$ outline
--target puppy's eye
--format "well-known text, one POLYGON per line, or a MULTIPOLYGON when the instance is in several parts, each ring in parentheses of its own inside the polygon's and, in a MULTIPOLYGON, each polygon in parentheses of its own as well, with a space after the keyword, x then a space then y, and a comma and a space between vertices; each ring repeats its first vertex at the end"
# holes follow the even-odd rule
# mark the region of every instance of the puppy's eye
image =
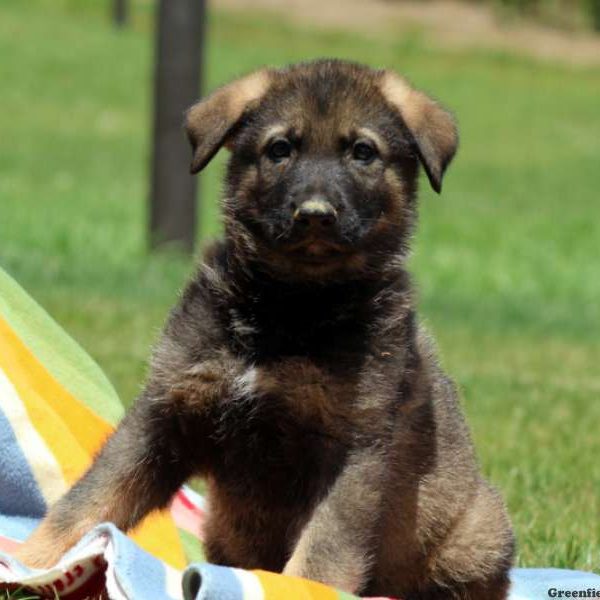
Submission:
POLYGON ((353 159, 367 164, 371 163, 377 155, 377 151, 373 146, 368 143, 364 142, 356 142, 353 147, 352 154, 353 159))
POLYGON ((270 159, 277 162, 289 157, 291 155, 292 149, 290 142, 284 139, 279 139, 272 142, 269 146, 267 150, 267 154, 270 159))

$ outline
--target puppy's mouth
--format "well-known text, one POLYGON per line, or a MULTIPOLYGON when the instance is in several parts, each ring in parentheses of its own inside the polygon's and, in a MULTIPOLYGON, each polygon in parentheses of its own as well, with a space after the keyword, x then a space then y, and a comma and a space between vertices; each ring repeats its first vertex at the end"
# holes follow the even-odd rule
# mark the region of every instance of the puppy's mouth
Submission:
POLYGON ((288 245, 285 251, 291 258, 299 262, 310 264, 320 264, 342 258, 351 253, 348 247, 336 242, 316 237, 311 237, 300 242, 288 245))

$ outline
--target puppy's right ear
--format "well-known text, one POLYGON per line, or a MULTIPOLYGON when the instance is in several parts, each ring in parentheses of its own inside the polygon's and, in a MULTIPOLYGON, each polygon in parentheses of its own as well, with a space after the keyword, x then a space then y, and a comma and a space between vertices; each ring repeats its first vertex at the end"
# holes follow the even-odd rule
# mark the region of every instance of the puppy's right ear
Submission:
POLYGON ((190 171, 193 175, 204 168, 222 146, 226 143, 227 139, 246 113, 259 102, 266 92, 270 84, 270 72, 265 69, 253 73, 224 86, 218 89, 206 98, 194 105, 187 111, 185 121, 185 129, 193 150, 193 155, 190 171))

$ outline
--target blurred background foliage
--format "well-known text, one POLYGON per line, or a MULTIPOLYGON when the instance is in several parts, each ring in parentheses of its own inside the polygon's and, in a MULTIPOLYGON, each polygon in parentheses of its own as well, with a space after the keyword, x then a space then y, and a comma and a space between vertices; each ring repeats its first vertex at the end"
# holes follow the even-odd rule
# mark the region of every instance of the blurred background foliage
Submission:
POLYGON ((600 32, 600 0, 471 0, 472 2, 491 3, 500 10, 527 16, 560 27, 575 29, 587 26, 600 32))

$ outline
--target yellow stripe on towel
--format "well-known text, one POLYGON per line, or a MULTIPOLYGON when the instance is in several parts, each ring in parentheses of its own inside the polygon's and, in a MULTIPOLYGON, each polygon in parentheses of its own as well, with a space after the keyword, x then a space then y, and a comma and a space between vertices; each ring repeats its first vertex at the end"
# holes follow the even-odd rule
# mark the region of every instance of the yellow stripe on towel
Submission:
POLYGON ((0 409, 2 413, 8 420, 23 455, 28 464, 40 490, 43 490, 42 495, 47 504, 51 504, 67 491, 68 487, 62 473, 62 469, 29 419, 25 408, 14 387, 4 372, 0 367, 0 409))
MULTIPOLYGON (((0 317, 0 367, 11 381, 26 409, 32 423, 61 467, 65 480, 69 485, 75 482, 90 464, 92 456, 99 448, 102 442, 110 433, 111 427, 76 399, 58 383, 34 356, 5 321, 0 317)), ((42 491, 44 495, 44 486, 42 482, 42 491)))
MULTIPOLYGON (((93 455, 110 432, 110 427, 103 421, 69 394, 36 359, 6 322, 0 317, 0 367, 11 381, 27 412, 33 426, 40 435, 60 465, 64 478, 69 485, 75 482, 89 465, 93 455)), ((45 482, 40 482, 43 494, 45 498, 45 482)))
POLYGON ((287 600, 338 600, 339 597, 337 591, 320 583, 296 577, 285 577, 281 575, 260 570, 254 571, 260 580, 263 587, 265 600, 279 600, 283 598, 287 600))
POLYGON ((178 570, 184 569, 187 565, 187 560, 176 528, 172 520, 169 512, 167 510, 153 513, 143 520, 142 524, 132 532, 128 534, 139 546, 157 558, 178 570))

